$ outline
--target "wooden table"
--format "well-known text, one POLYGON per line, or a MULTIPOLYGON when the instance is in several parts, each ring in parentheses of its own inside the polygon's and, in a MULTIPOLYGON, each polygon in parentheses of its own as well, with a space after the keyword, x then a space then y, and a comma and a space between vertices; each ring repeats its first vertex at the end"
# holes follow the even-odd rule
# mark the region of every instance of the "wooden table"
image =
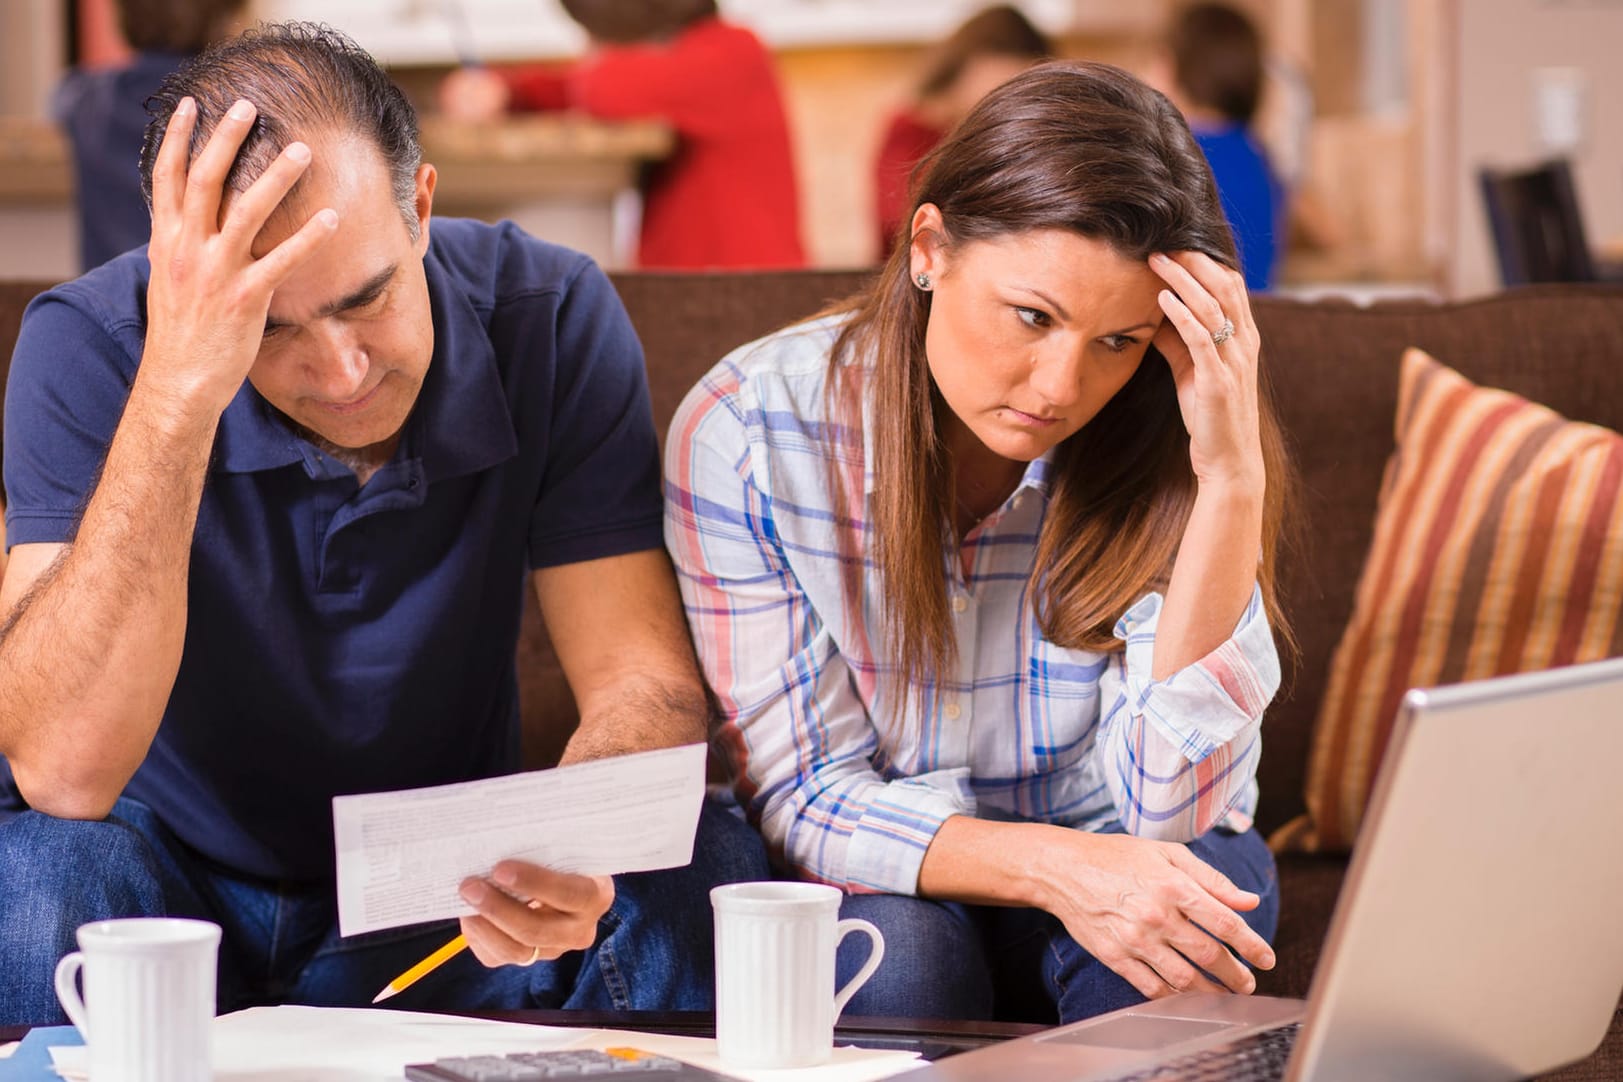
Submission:
MULTIPOLYGON (((424 159, 435 165, 439 175, 434 211, 438 215, 513 220, 533 234, 583 251, 608 267, 628 265, 634 250, 638 175, 647 164, 666 158, 676 146, 672 131, 654 122, 607 123, 580 116, 560 114, 507 119, 487 124, 455 124, 433 115, 420 119, 424 159)), ((66 140, 52 124, 30 118, 0 117, 0 258, 0 278, 70 279, 78 273, 77 228, 70 152, 66 140)))

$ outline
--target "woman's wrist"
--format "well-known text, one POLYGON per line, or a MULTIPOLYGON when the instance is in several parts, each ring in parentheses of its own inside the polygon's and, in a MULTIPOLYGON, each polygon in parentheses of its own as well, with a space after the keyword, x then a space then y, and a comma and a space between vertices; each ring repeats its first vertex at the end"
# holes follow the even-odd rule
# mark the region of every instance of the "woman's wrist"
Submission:
POLYGON ((1074 850, 1061 835, 1074 833, 1070 828, 1038 823, 1011 824, 1019 828, 1019 836, 1009 839, 1008 852, 1010 856, 1009 883, 1011 891, 1022 904, 1052 913, 1056 904, 1053 868, 1054 862, 1060 860, 1074 860, 1074 850))
POLYGON ((1044 908, 1052 893, 1050 867, 1051 832, 1064 829, 1045 824, 980 819, 969 815, 955 815, 944 821, 924 858, 917 889, 921 896, 969 903, 1044 908))
POLYGON ((1259 452, 1255 457, 1222 468, 1212 469, 1196 476, 1198 495, 1237 501, 1252 499, 1260 506, 1266 489, 1266 469, 1259 452))

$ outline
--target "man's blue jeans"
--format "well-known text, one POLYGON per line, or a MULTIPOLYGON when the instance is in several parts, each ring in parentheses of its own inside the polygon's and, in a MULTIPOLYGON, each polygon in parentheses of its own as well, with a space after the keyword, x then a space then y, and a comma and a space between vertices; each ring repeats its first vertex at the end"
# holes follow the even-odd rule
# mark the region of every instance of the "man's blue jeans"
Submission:
MULTIPOLYGON (((41 1024, 65 1021, 52 989, 57 959, 75 948, 74 931, 82 923, 110 917, 164 915, 206 918, 222 925, 218 996, 221 1012, 259 1004, 365 1005, 391 979, 457 934, 455 921, 342 938, 337 935, 334 887, 291 886, 244 879, 188 850, 140 803, 121 798, 106 821, 66 821, 30 811, 0 825, 0 1024, 41 1024)), ((584 1009, 708 1010, 713 1007, 713 930, 708 891, 720 883, 770 878, 764 848, 756 832, 722 805, 704 802, 692 863, 685 868, 615 877, 616 900, 600 922, 594 947, 530 966, 485 967, 467 950, 387 1003, 405 1009, 579 1008, 584 1009)))
MULTIPOLYGON (((1069 1022, 1144 1001, 1136 989, 1077 944, 1054 916, 1039 910, 943 903, 909 896, 875 894, 847 896, 840 909, 841 918, 860 917, 880 927, 886 941, 885 961, 845 1008, 848 1015, 1069 1022)), ((1275 861, 1255 830, 1237 835, 1215 830, 1189 844, 1190 851, 1243 888, 1261 895, 1259 907, 1241 916, 1270 943, 1277 926, 1279 896, 1275 861)), ((867 957, 868 937, 853 934, 840 944, 836 977, 841 988, 867 957)))

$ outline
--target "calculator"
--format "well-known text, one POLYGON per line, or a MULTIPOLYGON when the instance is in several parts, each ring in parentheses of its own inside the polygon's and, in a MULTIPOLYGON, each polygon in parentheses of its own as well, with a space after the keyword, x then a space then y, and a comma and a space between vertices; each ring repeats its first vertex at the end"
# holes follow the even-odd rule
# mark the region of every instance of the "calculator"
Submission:
POLYGON ((432 1063, 406 1065, 405 1078, 414 1082, 548 1082, 559 1079, 613 1079, 622 1082, 733 1082, 727 1076, 665 1056, 627 1047, 603 1050, 566 1050, 441 1058, 432 1063))

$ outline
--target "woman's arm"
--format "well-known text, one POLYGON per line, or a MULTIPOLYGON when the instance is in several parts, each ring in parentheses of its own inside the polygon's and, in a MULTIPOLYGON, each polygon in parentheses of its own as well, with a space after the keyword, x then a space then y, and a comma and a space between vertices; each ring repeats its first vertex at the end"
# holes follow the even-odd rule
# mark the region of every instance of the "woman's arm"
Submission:
POLYGON ((1150 265, 1172 288, 1159 296, 1167 318, 1154 342, 1172 369, 1182 415, 1191 439, 1191 460, 1198 486, 1195 503, 1181 542, 1157 628, 1153 679, 1162 680, 1198 661, 1230 638, 1252 595, 1262 543, 1263 500, 1267 481, 1261 446, 1257 383, 1259 340, 1241 275, 1198 253, 1179 253, 1175 258, 1152 256, 1150 265), (1215 341, 1228 320, 1233 330, 1221 344, 1215 341))
POLYGON ((1146 596, 1124 615, 1115 632, 1126 643, 1101 682, 1102 717, 1096 743, 1104 777, 1126 831, 1159 840, 1188 841, 1210 830, 1237 808, 1246 812, 1254 798, 1261 716, 1279 684, 1279 662, 1257 586, 1265 482, 1256 381, 1258 341, 1241 276, 1199 253, 1179 253, 1175 258, 1153 257, 1149 263, 1177 292, 1163 291, 1159 301, 1168 318, 1154 341, 1173 373, 1198 490, 1165 596, 1146 596))
POLYGON ((729 764, 734 787, 774 853, 798 874, 855 890, 913 894, 920 864, 942 820, 973 809, 965 768, 887 780, 873 766, 880 739, 857 685, 872 682, 871 669, 846 657, 832 627, 844 617, 820 609, 841 606, 843 567, 827 527, 826 444, 773 431, 774 419, 790 418, 802 405, 786 400, 756 401, 742 385, 738 370, 725 363, 700 382, 675 415, 666 449, 666 535, 702 668, 718 699, 722 720, 713 742, 729 764), (794 473, 795 496, 778 504, 772 491, 794 473))

